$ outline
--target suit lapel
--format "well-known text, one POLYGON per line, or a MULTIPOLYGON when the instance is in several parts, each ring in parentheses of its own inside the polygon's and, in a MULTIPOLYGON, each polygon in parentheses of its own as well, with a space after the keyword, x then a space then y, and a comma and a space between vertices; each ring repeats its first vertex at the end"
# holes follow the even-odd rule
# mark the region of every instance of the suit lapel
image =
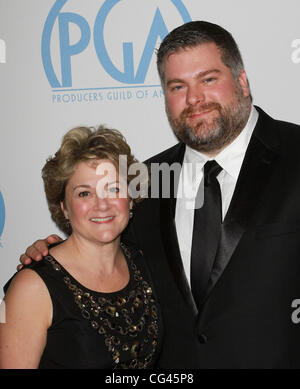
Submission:
MULTIPOLYGON (((160 218, 161 234, 166 256, 171 270, 178 287, 187 303, 188 303, 196 313, 196 309, 186 277, 182 262, 178 241, 175 221, 176 199, 176 195, 178 187, 179 176, 180 170, 176 170, 178 174, 170 174, 170 196, 163 196, 160 192, 160 218)), ((163 160, 170 166, 175 163, 182 165, 185 151, 185 145, 181 143, 173 150, 173 153, 168 156, 168 160, 163 160)), ((161 179, 160 181, 160 188, 163 187, 161 179)))
POLYGON ((223 272, 248 226, 255 220, 255 213, 261 198, 264 196, 264 191, 273 172, 278 156, 278 151, 279 141, 276 134, 273 130, 272 122, 275 122, 261 110, 257 108, 259 112, 259 118, 250 141, 241 169, 233 196, 227 213, 223 223, 220 243, 206 297, 207 298, 223 272))
MULTIPOLYGON (((276 128, 275 121, 260 109, 256 107, 259 113, 259 118, 251 138, 241 169, 233 196, 227 213, 222 226, 222 234, 219 248, 214 266, 211 280, 204 303, 216 284, 230 260, 242 237, 247 228, 255 219, 255 213, 261 198, 264 196, 264 191, 273 172, 279 153, 279 140, 276 128)), ((167 259, 175 280, 184 298, 192 307, 194 311, 196 310, 192 295, 184 271, 177 236, 175 222, 176 197, 173 193, 177 193, 177 184, 172 177, 170 184, 171 189, 170 198, 160 198, 160 222, 162 239, 167 259)), ((175 162, 182 164, 186 147, 180 142, 162 162, 166 162, 170 165, 175 162)))

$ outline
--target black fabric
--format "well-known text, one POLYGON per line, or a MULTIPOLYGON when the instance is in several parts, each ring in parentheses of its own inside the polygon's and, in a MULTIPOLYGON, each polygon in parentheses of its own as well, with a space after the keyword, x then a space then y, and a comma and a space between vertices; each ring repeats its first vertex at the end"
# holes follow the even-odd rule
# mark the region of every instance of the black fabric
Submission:
POLYGON ((217 251, 220 238, 222 217, 222 203, 219 183, 216 177, 222 169, 215 160, 206 162, 204 166, 204 174, 203 179, 199 186, 195 202, 194 221, 191 255, 191 287, 195 302, 198 308, 200 307, 206 292, 217 251))
MULTIPOLYGON (((142 343, 149 330, 150 316, 157 313, 158 333, 156 350, 148 367, 155 368, 161 344, 162 336, 162 323, 160 311, 157 302, 149 304, 150 311, 143 330, 121 336, 115 329, 111 330, 107 325, 103 325, 108 336, 98 332, 99 328, 95 328, 96 321, 103 324, 106 319, 113 323, 118 323, 116 319, 112 319, 111 313, 102 312, 96 317, 91 314, 89 319, 87 313, 88 309, 79 309, 78 290, 82 291, 80 303, 88 305, 92 295, 96 310, 99 305, 99 301, 102 297, 113 302, 108 305, 110 309, 120 311, 128 306, 119 306, 115 303, 119 298, 128 297, 136 287, 136 281, 137 273, 133 270, 131 265, 136 266, 143 281, 151 285, 153 291, 153 286, 142 254, 136 249, 131 250, 131 261, 127 258, 130 275, 130 280, 127 286, 119 292, 109 293, 103 293, 92 291, 79 284, 50 254, 40 261, 24 267, 30 268, 39 274, 49 290, 53 307, 53 321, 47 333, 47 342, 39 365, 39 369, 101 369, 122 368, 121 363, 130 368, 139 368, 138 363, 150 354, 152 349, 153 337, 150 333, 148 345, 144 343, 143 350, 139 350, 137 342, 142 343), (120 344, 112 345, 120 354, 120 364, 116 365, 113 359, 113 351, 109 351, 106 341, 110 335, 120 339, 120 344), (129 350, 124 353, 123 348, 124 343, 129 344, 129 350), (135 358, 130 351, 134 348, 138 354, 135 358), (151 310, 154 304, 157 308, 156 313, 151 310), (70 282, 66 283, 67 278, 70 282)), ((132 307, 137 310, 137 317, 141 316, 140 310, 145 308, 134 307, 139 301, 132 301, 132 307)), ((122 323, 124 328, 130 324, 137 323, 122 323)))

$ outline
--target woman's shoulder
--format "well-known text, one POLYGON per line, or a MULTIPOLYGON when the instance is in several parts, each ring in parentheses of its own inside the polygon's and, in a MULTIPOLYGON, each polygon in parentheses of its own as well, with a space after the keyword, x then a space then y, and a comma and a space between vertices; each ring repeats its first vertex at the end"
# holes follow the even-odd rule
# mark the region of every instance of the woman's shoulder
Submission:
POLYGON ((48 255, 44 256, 41 260, 37 261, 33 261, 28 265, 24 265, 23 269, 20 271, 31 270, 39 274, 41 273, 41 274, 49 272, 51 270, 51 266, 49 266, 54 259, 49 253, 48 255))
MULTIPOLYGON (((14 275, 8 287, 4 298, 5 304, 6 323, 11 324, 7 327, 8 335, 13 333, 13 337, 19 336, 24 339, 24 337, 30 339, 33 331, 37 337, 44 337, 48 328, 51 326, 53 311, 51 298, 48 289, 43 281, 36 272, 29 268, 25 268, 14 275)), ((20 344, 24 344, 20 340, 20 344)))
POLYGON ((12 287, 16 288, 23 288, 35 290, 39 288, 44 288, 45 286, 43 279, 44 279, 43 275, 48 271, 48 266, 45 257, 39 261, 32 261, 32 263, 28 265, 24 265, 22 269, 14 274, 4 286, 4 292, 7 293, 8 289, 12 287))
POLYGON ((36 271, 34 271, 34 268, 38 268, 43 265, 38 263, 33 266, 27 266, 23 268, 12 277, 5 286, 5 291, 6 291, 12 288, 26 290, 30 293, 30 292, 34 293, 38 292, 45 287, 44 282, 36 271))

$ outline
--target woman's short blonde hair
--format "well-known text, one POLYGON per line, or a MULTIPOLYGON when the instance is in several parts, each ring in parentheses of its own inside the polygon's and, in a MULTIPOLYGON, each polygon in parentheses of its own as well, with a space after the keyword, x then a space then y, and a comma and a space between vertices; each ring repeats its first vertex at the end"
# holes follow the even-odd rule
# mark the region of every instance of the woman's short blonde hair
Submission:
MULTIPOLYGON (((54 156, 48 159, 42 170, 42 176, 44 183, 44 187, 50 211, 53 219, 59 228, 67 234, 70 235, 72 231, 70 224, 66 220, 61 208, 61 203, 65 198, 65 189, 68 181, 73 174, 78 163, 84 161, 92 164, 97 160, 107 159, 111 161, 118 170, 119 164, 119 156, 124 154, 127 158, 127 171, 132 164, 138 162, 131 153, 130 147, 121 133, 114 129, 109 129, 102 126, 96 129, 85 127, 80 127, 72 129, 65 134, 62 140, 61 146, 54 156)), ((127 183, 129 184, 132 179, 137 176, 127 175, 127 183)))

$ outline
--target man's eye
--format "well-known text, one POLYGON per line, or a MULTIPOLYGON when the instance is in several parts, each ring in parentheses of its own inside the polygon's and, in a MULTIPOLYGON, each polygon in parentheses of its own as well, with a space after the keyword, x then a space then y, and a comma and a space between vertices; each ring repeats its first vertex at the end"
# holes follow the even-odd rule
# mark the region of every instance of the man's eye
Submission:
POLYGON ((90 195, 90 192, 88 191, 83 191, 79 193, 79 197, 86 197, 90 195))
POLYGON ((208 84, 214 81, 216 79, 212 77, 210 77, 205 79, 204 78, 204 83, 208 84))
POLYGON ((180 85, 175 85, 177 86, 173 86, 171 89, 171 91, 177 91, 181 89, 183 87, 180 85))

